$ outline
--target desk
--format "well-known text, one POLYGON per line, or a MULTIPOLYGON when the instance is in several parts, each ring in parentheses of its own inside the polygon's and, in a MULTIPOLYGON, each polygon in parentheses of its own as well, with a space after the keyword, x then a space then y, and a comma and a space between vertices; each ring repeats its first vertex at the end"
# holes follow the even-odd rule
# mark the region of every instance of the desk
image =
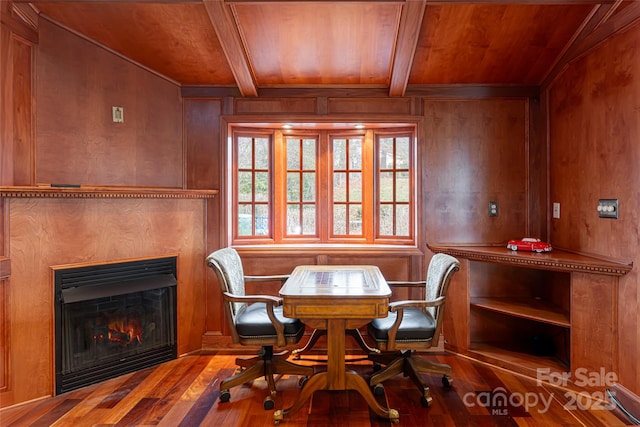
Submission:
POLYGON ((292 407, 274 412, 274 418, 278 423, 285 415, 294 413, 302 407, 316 390, 354 390, 362 395, 370 407, 377 415, 397 422, 399 417, 398 411, 382 407, 375 399, 367 382, 354 372, 347 371, 345 365, 345 330, 357 328, 367 324, 372 319, 386 317, 391 291, 377 266, 324 266, 311 265, 296 267, 279 292, 283 302, 283 312, 285 316, 301 319, 304 323, 314 328, 327 330, 328 359, 326 372, 317 372, 308 379, 296 401, 292 407))

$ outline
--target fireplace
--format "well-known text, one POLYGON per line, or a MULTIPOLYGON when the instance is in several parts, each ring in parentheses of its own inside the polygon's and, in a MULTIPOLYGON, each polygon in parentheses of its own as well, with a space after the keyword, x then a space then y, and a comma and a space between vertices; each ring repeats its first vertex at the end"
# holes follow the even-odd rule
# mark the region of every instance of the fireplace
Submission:
POLYGON ((176 333, 176 290, 177 284, 176 257, 157 258, 92 265, 54 267, 55 296, 55 347, 56 395, 91 384, 177 358, 176 333))

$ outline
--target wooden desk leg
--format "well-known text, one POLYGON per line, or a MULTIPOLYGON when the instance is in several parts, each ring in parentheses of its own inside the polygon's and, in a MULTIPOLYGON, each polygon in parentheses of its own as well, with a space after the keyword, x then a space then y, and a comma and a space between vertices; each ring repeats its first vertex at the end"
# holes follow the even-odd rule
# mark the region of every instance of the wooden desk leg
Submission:
POLYGON ((346 389, 357 391, 365 400, 376 415, 380 416, 380 417, 389 419, 395 423, 399 422, 399 414, 397 410, 389 408, 389 409, 382 407, 376 400, 367 382, 358 374, 351 372, 346 372, 346 389))
POLYGON ((307 381, 292 407, 274 412, 274 419, 277 424, 287 415, 297 412, 311 396, 315 391, 324 389, 331 390, 354 390, 361 394, 371 408, 378 416, 389 419, 395 422, 399 422, 399 415, 398 410, 382 408, 375 399, 366 381, 360 376, 352 372, 347 372, 345 368, 345 331, 346 321, 342 319, 329 319, 327 332, 328 338, 328 357, 327 372, 316 373, 307 381))
POLYGON ((330 390, 344 390, 346 385, 345 376, 346 371, 345 364, 345 331, 346 321, 343 319, 329 319, 328 322, 327 336, 328 360, 327 366, 328 380, 327 388, 330 390))
POLYGON ((308 379, 301 391, 300 394, 292 406, 283 410, 276 410, 274 413, 274 419, 277 425, 284 417, 284 416, 291 415, 297 412, 311 396, 316 390, 322 390, 327 388, 327 372, 321 372, 313 375, 308 379))

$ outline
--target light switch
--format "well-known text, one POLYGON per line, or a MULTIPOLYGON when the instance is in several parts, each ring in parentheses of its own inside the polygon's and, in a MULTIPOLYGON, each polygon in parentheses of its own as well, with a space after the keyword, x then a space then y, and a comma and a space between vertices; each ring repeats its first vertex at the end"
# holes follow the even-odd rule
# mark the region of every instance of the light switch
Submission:
POLYGON ((113 106, 112 109, 112 119, 114 123, 123 123, 124 121, 124 111, 123 107, 113 106))

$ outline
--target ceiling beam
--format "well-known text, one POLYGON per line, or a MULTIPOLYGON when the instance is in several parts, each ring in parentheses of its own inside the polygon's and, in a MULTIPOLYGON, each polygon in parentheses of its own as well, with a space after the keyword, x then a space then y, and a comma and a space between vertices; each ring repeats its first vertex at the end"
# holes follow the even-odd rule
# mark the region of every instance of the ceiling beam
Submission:
POLYGON ((213 26, 215 30, 233 74, 237 85, 240 91, 243 96, 258 96, 255 80, 236 23, 230 10, 223 0, 204 0, 203 2, 213 26))
POLYGON ((406 89, 414 58, 427 2, 423 0, 406 1, 402 7, 397 39, 393 63, 391 70, 389 96, 403 96, 406 89))

